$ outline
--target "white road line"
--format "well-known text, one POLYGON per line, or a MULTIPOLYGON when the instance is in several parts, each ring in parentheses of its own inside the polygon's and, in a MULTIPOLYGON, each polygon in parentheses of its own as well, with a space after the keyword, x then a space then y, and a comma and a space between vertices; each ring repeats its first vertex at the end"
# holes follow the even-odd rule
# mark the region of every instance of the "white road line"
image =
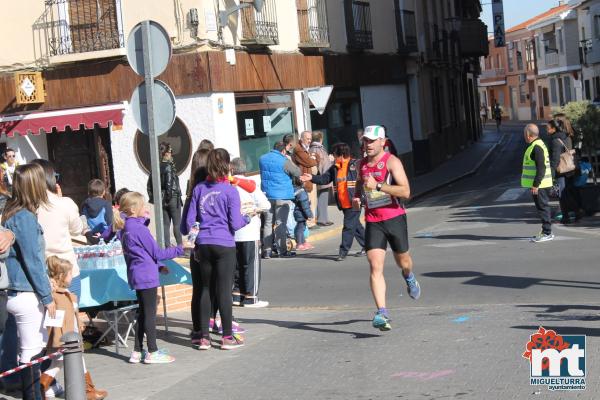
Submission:
POLYGON ((439 235, 446 232, 465 230, 474 229, 486 228, 490 226, 490 224, 485 222, 478 222, 466 224, 457 223, 453 222, 445 222, 426 228, 422 229, 415 233, 415 236, 428 237, 439 235))
POLYGON ((503 202, 514 201, 518 199, 522 196, 527 192, 527 188, 513 188, 507 190, 494 201, 497 202, 503 202))

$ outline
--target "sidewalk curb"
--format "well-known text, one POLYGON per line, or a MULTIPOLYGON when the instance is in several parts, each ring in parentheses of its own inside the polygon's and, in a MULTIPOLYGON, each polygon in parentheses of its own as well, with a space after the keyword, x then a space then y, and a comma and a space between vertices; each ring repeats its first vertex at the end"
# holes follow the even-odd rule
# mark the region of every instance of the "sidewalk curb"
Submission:
POLYGON ((418 193, 412 196, 409 201, 409 204, 414 201, 443 187, 456 182, 473 175, 476 174, 483 164, 497 147, 502 140, 502 137, 496 144, 495 142, 491 148, 488 151, 481 159, 479 162, 472 170, 457 177, 452 178, 437 185, 420 193, 418 193))

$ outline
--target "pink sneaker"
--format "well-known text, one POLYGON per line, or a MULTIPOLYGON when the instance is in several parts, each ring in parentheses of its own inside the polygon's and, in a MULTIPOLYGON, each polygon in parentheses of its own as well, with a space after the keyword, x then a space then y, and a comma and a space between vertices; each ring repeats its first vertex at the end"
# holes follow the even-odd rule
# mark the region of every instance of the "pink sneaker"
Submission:
POLYGON ((305 242, 304 245, 306 250, 310 250, 314 249, 314 246, 308 242, 305 242))
POLYGON ((307 249, 306 244, 300 244, 296 246, 296 251, 304 251, 308 250, 308 247, 307 249))

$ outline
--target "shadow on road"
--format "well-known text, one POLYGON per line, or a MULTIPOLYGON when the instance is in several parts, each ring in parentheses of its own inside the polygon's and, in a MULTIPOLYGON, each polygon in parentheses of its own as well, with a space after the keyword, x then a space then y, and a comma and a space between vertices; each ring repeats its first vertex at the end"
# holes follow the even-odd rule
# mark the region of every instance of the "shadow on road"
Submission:
POLYGON ((475 271, 446 271, 442 272, 435 272, 423 273, 422 276, 437 278, 473 278, 462 283, 466 285, 473 285, 517 289, 526 289, 536 285, 541 286, 562 287, 571 288, 592 289, 596 290, 600 289, 600 282, 578 281, 516 276, 491 275, 475 271))
MULTIPOLYGON (((600 337, 600 328, 573 327, 557 326, 545 326, 544 324, 544 329, 549 330, 553 330, 562 335, 585 335, 593 337, 600 337)), ((536 325, 520 325, 518 326, 512 326, 511 329, 520 329, 535 332, 540 328, 536 325)))
POLYGON ((370 324, 371 320, 363 320, 355 319, 343 321, 337 321, 329 323, 319 323, 291 321, 283 321, 260 319, 249 319, 245 318, 240 321, 245 323, 254 324, 264 324, 271 325, 287 329, 310 331, 324 333, 345 334, 352 335, 354 339, 363 339, 380 337, 382 335, 376 334, 372 334, 361 332, 348 331, 329 328, 324 328, 330 326, 334 327, 366 322, 370 324))

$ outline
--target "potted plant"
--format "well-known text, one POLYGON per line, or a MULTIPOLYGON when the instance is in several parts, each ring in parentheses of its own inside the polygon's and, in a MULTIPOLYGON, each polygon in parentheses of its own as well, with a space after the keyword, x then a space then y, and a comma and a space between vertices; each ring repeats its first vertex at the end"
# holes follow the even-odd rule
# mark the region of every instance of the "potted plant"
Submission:
POLYGON ((587 158, 592 165, 591 176, 593 182, 580 187, 580 191, 584 209, 589 213, 600 211, 600 186, 597 181, 597 173, 600 169, 600 107, 587 101, 569 102, 559 110, 571 120, 573 127, 577 134, 576 145, 580 148, 582 157, 587 158))

